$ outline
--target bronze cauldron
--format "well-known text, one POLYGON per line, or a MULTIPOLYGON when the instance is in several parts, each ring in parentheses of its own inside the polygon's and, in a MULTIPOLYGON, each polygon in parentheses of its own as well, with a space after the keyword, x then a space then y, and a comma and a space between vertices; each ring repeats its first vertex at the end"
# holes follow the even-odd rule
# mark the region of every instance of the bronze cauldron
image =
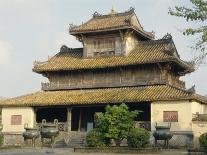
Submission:
POLYGON ((47 124, 45 119, 43 119, 42 122, 41 136, 42 144, 44 143, 44 138, 51 139, 51 143, 52 147, 55 141, 55 137, 57 137, 59 133, 58 126, 58 120, 56 119, 54 120, 54 124, 49 124, 49 123, 47 124))
POLYGON ((25 123, 25 128, 24 126, 25 131, 23 133, 24 141, 31 140, 32 140, 32 146, 35 147, 35 141, 39 136, 39 130, 36 128, 29 128, 27 123, 26 125, 25 123))
POLYGON ((155 145, 157 145, 157 140, 164 140, 164 146, 167 147, 169 146, 169 141, 172 137, 173 135, 171 131, 170 132, 171 125, 169 122, 167 126, 158 126, 156 122, 155 129, 156 127, 156 131, 153 132, 153 135, 155 139, 155 145))

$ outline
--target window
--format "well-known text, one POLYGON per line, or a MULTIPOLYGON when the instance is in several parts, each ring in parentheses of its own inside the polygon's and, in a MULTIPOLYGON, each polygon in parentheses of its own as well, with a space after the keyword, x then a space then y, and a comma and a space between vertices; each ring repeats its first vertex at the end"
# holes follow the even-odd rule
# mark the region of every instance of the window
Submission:
POLYGON ((166 122, 178 122, 178 111, 164 111, 163 114, 163 121, 166 122))
POLYGON ((12 115, 11 118, 11 125, 21 125, 22 123, 22 115, 12 115))
POLYGON ((104 49, 111 48, 115 48, 115 39, 113 38, 105 38, 101 39, 97 39, 93 41, 93 45, 94 49, 104 49))
POLYGON ((112 56, 115 55, 115 38, 111 38, 113 37, 109 38, 108 37, 106 38, 98 38, 93 40, 93 47, 94 49, 93 56, 96 57, 112 56))

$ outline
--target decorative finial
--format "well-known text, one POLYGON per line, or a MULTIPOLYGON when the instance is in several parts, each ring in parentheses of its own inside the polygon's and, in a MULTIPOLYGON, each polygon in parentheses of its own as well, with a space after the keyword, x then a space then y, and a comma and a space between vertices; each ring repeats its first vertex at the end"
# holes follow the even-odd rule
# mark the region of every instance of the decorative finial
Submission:
POLYGON ((116 14, 117 13, 114 6, 113 5, 110 13, 111 14, 116 14))
POLYGON ((195 93, 195 85, 194 85, 186 91, 189 93, 195 93))

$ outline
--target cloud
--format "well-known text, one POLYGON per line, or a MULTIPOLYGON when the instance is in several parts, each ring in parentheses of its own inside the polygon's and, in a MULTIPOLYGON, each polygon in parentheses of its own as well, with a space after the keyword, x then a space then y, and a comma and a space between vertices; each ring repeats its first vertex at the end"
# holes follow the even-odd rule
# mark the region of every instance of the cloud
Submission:
POLYGON ((11 56, 11 52, 13 48, 12 48, 11 44, 5 41, 0 40, 0 69, 4 68, 2 69, 8 68, 12 66, 11 56))

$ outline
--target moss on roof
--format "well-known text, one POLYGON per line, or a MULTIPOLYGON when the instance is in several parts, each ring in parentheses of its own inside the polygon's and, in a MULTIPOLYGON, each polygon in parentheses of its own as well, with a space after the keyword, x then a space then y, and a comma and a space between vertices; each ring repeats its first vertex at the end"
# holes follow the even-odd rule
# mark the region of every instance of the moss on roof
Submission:
POLYGON ((133 8, 129 9, 131 10, 121 13, 116 13, 105 15, 100 15, 99 13, 95 12, 93 16, 90 20, 83 24, 78 26, 71 26, 70 29, 70 34, 74 34, 73 35, 81 33, 87 33, 103 31, 117 30, 124 29, 132 29, 143 36, 150 39, 154 38, 154 34, 149 32, 146 32, 141 25, 138 20, 135 13, 133 8))
POLYGON ((0 101, 0 106, 37 106, 70 105, 94 104, 104 104, 113 103, 130 102, 134 102, 138 104, 141 102, 150 101, 154 101, 177 100, 181 100, 192 99, 197 100, 204 103, 207 103, 206 98, 193 93, 188 92, 188 91, 176 88, 169 85, 155 85, 153 86, 127 87, 121 88, 94 89, 77 90, 57 91, 42 91, 31 94, 10 99, 4 101, 0 101))
POLYGON ((56 55, 47 61, 46 62, 36 63, 34 66, 33 71, 39 73, 51 71, 72 70, 88 69, 117 67, 122 66, 135 65, 146 64, 162 62, 172 62, 176 64, 185 70, 189 71, 187 72, 191 72, 194 70, 191 64, 187 62, 183 61, 178 57, 174 55, 167 53, 166 50, 167 46, 171 43, 169 39, 163 39, 161 40, 150 41, 144 42, 139 42, 136 47, 136 48, 131 51, 127 56, 121 56, 105 57, 87 58, 83 58, 83 49, 70 49, 66 52, 60 52, 56 55))

